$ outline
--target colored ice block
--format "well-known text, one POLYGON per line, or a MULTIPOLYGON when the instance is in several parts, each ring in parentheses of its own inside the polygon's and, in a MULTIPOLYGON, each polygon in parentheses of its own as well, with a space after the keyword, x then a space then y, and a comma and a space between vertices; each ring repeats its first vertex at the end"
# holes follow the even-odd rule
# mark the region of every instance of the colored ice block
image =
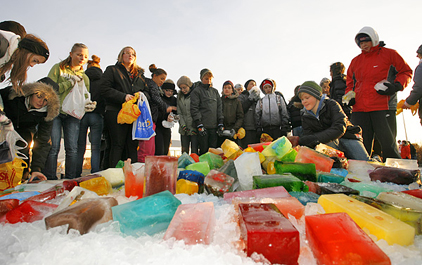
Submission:
POLYGON ((259 189, 271 187, 282 186, 288 191, 308 191, 308 186, 302 181, 296 177, 289 173, 285 173, 287 174, 260 175, 254 176, 253 179, 253 188, 255 189, 259 189))
POLYGON ((345 177, 348 175, 349 171, 343 168, 332 168, 330 172, 331 173, 335 174, 345 177))
POLYGON ((138 198, 138 199, 143 197, 144 187, 144 172, 145 168, 144 165, 140 166, 141 167, 136 168, 131 164, 131 160, 129 159, 124 162, 123 172, 124 170, 124 175, 125 179, 124 180, 125 196, 129 198, 129 197, 133 196, 138 198))
POLYGON ((36 221, 41 220, 47 215, 53 212, 54 209, 57 208, 57 205, 53 204, 46 203, 34 201, 23 201, 18 207, 14 208, 6 213, 5 217, 7 222, 12 224, 20 222, 26 222, 30 223, 36 221))
POLYGON ((0 200, 11 199, 17 199, 21 201, 22 201, 30 197, 40 194, 40 192, 36 191, 31 191, 29 192, 21 192, 13 193, 0 197, 0 200))
POLYGON ((176 194, 184 193, 190 195, 197 193, 198 193, 199 189, 199 186, 197 182, 191 181, 181 178, 182 179, 178 179, 176 185, 176 194))
POLYGON ((317 173, 317 182, 334 183, 340 183, 344 181, 344 177, 336 174, 325 172, 320 171, 320 172, 317 173))
POLYGON ((292 174, 298 178, 304 181, 307 180, 316 182, 316 169, 315 164, 311 163, 289 162, 287 162, 275 161, 274 164, 276 171, 277 174, 291 173, 292 174))
POLYGON ((242 152, 241 148, 234 142, 228 139, 226 139, 221 146, 222 149, 224 153, 224 156, 228 158, 229 159, 236 159, 242 152))
POLYGON ((295 159, 295 162, 308 163, 314 163, 316 167, 316 170, 324 172, 330 172, 334 162, 334 160, 327 156, 316 151, 305 146, 300 146, 297 155, 295 159))
POLYGON ((57 196, 65 192, 63 191, 70 191, 76 186, 78 186, 78 182, 74 180, 66 180, 61 183, 56 184, 56 185, 49 189, 44 192, 52 191, 56 191, 57 192, 57 196))
POLYGON ((216 196, 222 197, 224 193, 229 192, 229 191, 231 187, 234 182, 234 178, 233 178, 226 174, 218 171, 216 170, 211 170, 205 178, 204 184, 206 189, 208 193, 214 194, 216 196))
POLYGON ((164 240, 174 237, 177 240, 184 240, 185 244, 192 245, 200 243, 203 244, 210 244, 212 240, 216 221, 215 219, 214 206, 212 202, 203 202, 205 203, 185 204, 179 205, 170 223, 164 236, 164 240))
POLYGON ((174 194, 175 194, 176 190, 177 172, 177 158, 168 156, 146 156, 145 161, 145 180, 144 197, 148 196, 167 190, 174 194))
POLYGON ((312 192, 304 192, 296 191, 292 191, 288 193, 297 199, 304 205, 305 205, 308 203, 317 203, 320 195, 317 194, 312 192))
POLYGON ((414 170, 391 167, 387 167, 379 166, 381 167, 376 167, 373 171, 369 173, 369 175, 372 181, 378 180, 382 182, 390 182, 402 185, 406 185, 410 184, 414 182, 420 181, 420 169, 414 170))
POLYGON ((289 150, 280 160, 280 161, 285 162, 294 162, 296 158, 297 154, 297 151, 293 148, 289 150))
POLYGON ((368 197, 352 195, 352 197, 367 204, 372 206, 385 212, 410 225, 415 228, 416 234, 422 234, 422 210, 416 210, 409 208, 397 205, 380 200, 368 197))
POLYGON ((167 190, 147 197, 116 206, 112 207, 113 220, 119 221, 121 232, 127 235, 138 236, 146 234, 151 235, 166 230, 178 207, 182 203, 167 190))
POLYGON ((194 153, 191 153, 190 156, 191 157, 193 158, 195 162, 199 162, 199 158, 198 154, 194 153))
POLYGON ((320 143, 322 144, 318 144, 315 148, 315 152, 316 151, 325 155, 329 157, 336 157, 343 158, 345 157, 344 152, 341 151, 327 145, 320 143))
POLYGON ((185 168, 189 165, 195 163, 195 160, 191 157, 185 152, 178 158, 178 168, 185 168))
POLYGON ((93 191, 83 188, 79 186, 75 186, 72 190, 60 203, 54 212, 57 212, 79 201, 91 198, 99 198, 98 194, 93 191))
POLYGON ((352 220, 348 214, 344 213, 332 213, 330 214, 310 215, 305 217, 306 236, 315 258, 318 264, 354 264, 371 265, 375 264, 382 265, 387 265, 391 264, 390 259, 366 233, 352 220))
POLYGON ((214 154, 210 152, 207 152, 199 157, 199 161, 202 162, 207 162, 209 165, 210 169, 217 169, 221 167, 224 163, 222 157, 218 155, 214 154))
POLYGON ((253 175, 261 175, 262 171, 258 153, 245 152, 235 160, 234 164, 235 164, 237 174, 239 181, 240 186, 239 186, 238 190, 248 190, 252 189, 253 185, 253 175))
POLYGON ((359 195, 360 193, 359 191, 349 187, 336 183, 325 183, 319 182, 317 183, 316 183, 319 187, 320 188, 318 194, 322 195, 323 194, 336 194, 341 193, 347 195, 352 195, 350 194, 359 195))
POLYGON ((262 152, 267 146, 271 144, 271 142, 265 142, 263 143, 249 144, 248 147, 250 147, 259 152, 262 152))
POLYGON ((284 136, 282 136, 274 141, 263 150, 262 153, 265 157, 268 157, 275 156, 280 159, 291 150, 292 146, 290 141, 284 136))
POLYGON ((275 174, 276 172, 275 168, 274 163, 278 158, 275 156, 271 157, 266 157, 266 158, 262 163, 262 167, 266 172, 268 174, 275 174))
POLYGON ((340 184, 346 186, 359 191, 361 195, 371 197, 376 197, 379 193, 384 192, 390 192, 394 190, 390 189, 389 189, 376 184, 377 183, 367 182, 353 182, 345 181, 340 184))
POLYGON ((96 192, 99 196, 106 195, 112 192, 112 188, 110 183, 103 177, 96 177, 98 178, 93 178, 79 183, 79 186, 86 189, 96 192))
POLYGON ((278 197, 270 198, 244 198, 239 197, 232 200, 232 204, 234 205, 236 210, 238 209, 238 205, 243 204, 250 204, 254 203, 265 204, 274 204, 283 215, 287 218, 289 214, 298 219, 299 219, 304 215, 305 209, 304 205, 300 201, 294 197, 290 197, 286 197, 276 198, 278 197))
POLYGON ((187 170, 192 170, 197 171, 201 173, 205 176, 209 173, 210 169, 209 164, 206 162, 198 162, 187 166, 186 169, 187 170))
POLYGON ((260 152, 258 152, 252 148, 250 147, 247 148, 243 151, 246 152, 257 152, 259 156, 260 162, 261 163, 265 161, 266 159, 264 155, 260 152))
POLYGON ((413 196, 418 198, 422 199, 422 189, 416 189, 412 190, 408 190, 402 191, 402 192, 413 196))
POLYGON ((0 217, 7 213, 9 211, 19 206, 19 200, 17 199, 7 199, 3 200, 0 200, 0 217))
POLYGON ((225 193, 224 194, 224 200, 228 202, 230 202, 235 198, 275 198, 290 197, 290 196, 286 189, 282 186, 278 186, 274 187, 266 188, 250 190, 225 193))
POLYGON ((240 215, 239 222, 241 233, 241 237, 245 242, 246 248, 246 252, 248 256, 255 252, 262 255, 272 263, 285 264, 298 264, 298 260, 300 248, 300 244, 299 233, 293 225, 280 212, 274 204, 240 204, 239 209, 240 215))
POLYGON ((118 205, 118 203, 116 199, 112 197, 100 197, 102 198, 88 199, 84 200, 74 204, 67 208, 53 214, 45 218, 45 223, 47 229, 63 225, 69 225, 67 231, 74 229, 79 231, 81 235, 87 233, 91 230, 97 225, 112 220, 112 216, 111 207, 118 205))
MULTIPOLYGON (((113 188, 117 188, 125 184, 125 176, 123 170, 123 168, 109 168, 107 169, 102 171, 96 172, 96 174, 105 178, 110 183, 113 188)), ((138 163, 135 163, 131 166, 135 167, 135 165, 133 165, 138 163)))
POLYGON ((58 192, 56 191, 46 191, 48 192, 43 192, 37 195, 32 196, 26 199, 26 200, 30 200, 34 201, 43 202, 56 198, 56 197, 58 194, 58 192))
POLYGON ((364 228, 379 239, 384 239, 389 245, 397 244, 405 246, 413 244, 415 233, 415 229, 411 226, 384 212, 348 196, 341 194, 332 194, 328 195, 321 195, 318 202, 324 209, 327 213, 346 212, 362 229, 364 228))
POLYGON ((422 199, 413 196, 402 192, 382 192, 378 194, 377 199, 403 207, 410 208, 415 210, 422 211, 422 199))
POLYGON ((228 160, 218 171, 226 174, 234 178, 234 183, 233 183, 231 188, 230 191, 234 191, 235 190, 239 187, 239 183, 236 169, 235 165, 234 160, 228 160))

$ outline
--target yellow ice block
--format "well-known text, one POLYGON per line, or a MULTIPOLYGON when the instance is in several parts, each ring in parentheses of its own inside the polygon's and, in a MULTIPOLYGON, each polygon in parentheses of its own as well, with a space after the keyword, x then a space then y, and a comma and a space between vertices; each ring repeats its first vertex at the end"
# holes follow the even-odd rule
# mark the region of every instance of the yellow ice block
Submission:
POLYGON ((97 193, 99 196, 106 195, 112 192, 112 187, 109 181, 104 177, 96 177, 98 178, 93 178, 82 182, 78 185, 81 187, 97 193))
POLYGON ((384 239, 389 245, 397 244, 405 246, 413 244, 415 233, 415 229, 411 226, 378 209, 343 194, 331 194, 327 195, 321 195, 318 200, 318 202, 324 209, 328 213, 346 212, 365 232, 365 228, 379 239, 384 239))

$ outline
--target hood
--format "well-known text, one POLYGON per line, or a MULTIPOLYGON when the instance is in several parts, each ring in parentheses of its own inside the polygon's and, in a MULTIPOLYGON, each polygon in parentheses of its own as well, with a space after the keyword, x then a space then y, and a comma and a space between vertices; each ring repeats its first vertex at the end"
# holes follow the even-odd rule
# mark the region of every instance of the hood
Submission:
POLYGON ((97 67, 89 67, 85 72, 85 73, 91 81, 100 80, 103 73, 102 69, 97 67))
POLYGON ((239 97, 239 94, 237 90, 233 89, 234 91, 231 95, 227 96, 224 95, 222 91, 222 98, 225 98, 234 99, 239 97))
MULTIPOLYGON (((48 100, 47 107, 47 116, 45 117, 45 121, 52 121, 55 117, 59 115, 60 107, 60 103, 59 98, 56 92, 51 85, 48 85, 44 83, 38 82, 28 83, 22 86, 23 96, 28 97, 37 92, 41 92, 45 94, 48 100)), ((9 99, 11 100, 22 95, 19 95, 12 89, 9 95, 9 99)))
POLYGON ((357 35, 361 34, 362 33, 366 34, 371 38, 373 47, 377 46, 379 43, 379 37, 377 32, 371 27, 364 27, 356 34, 355 39, 356 44, 358 45, 357 38, 356 40, 357 35))
POLYGON ((265 79, 261 82, 261 83, 259 87, 261 89, 262 93, 264 93, 265 94, 263 90, 264 83, 267 81, 269 81, 272 85, 273 89, 272 91, 273 93, 276 89, 276 83, 273 79, 267 78, 265 79))

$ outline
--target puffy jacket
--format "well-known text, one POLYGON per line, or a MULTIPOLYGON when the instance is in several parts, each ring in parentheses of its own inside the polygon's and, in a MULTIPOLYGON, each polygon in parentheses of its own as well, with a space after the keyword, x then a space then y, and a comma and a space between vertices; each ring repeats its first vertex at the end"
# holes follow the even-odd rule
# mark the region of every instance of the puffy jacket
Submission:
POLYGON ((218 124, 223 124, 224 120, 222 105, 221 99, 218 90, 208 85, 201 83, 191 92, 191 113, 195 126, 202 124, 207 129, 216 129, 218 126, 218 124))
POLYGON ((161 96, 162 94, 161 88, 151 79, 146 77, 146 81, 150 95, 149 104, 151 111, 151 115, 154 123, 157 124, 158 118, 161 112, 162 113, 166 113, 168 107, 169 107, 163 100, 161 96))
POLYGON ((361 130, 359 126, 354 126, 347 118, 341 107, 335 100, 322 97, 319 109, 318 117, 310 111, 306 111, 302 116, 303 136, 312 135, 316 137, 320 143, 326 143, 343 137, 347 139, 361 139, 361 130))
POLYGON ((279 126, 281 130, 287 134, 290 130, 290 126, 289 115, 286 104, 284 98, 281 93, 277 92, 272 92, 274 93, 267 94, 261 99, 258 102, 256 106, 256 124, 257 128, 260 128, 272 126, 279 126))
POLYGON ((301 116, 301 110, 303 107, 301 101, 297 95, 296 95, 292 97, 287 106, 287 108, 289 112, 290 119, 292 128, 294 128, 298 127, 302 125, 301 116))
POLYGON ((122 108, 122 104, 125 102, 125 98, 127 94, 135 95, 134 94, 140 91, 144 93, 150 102, 150 96, 148 87, 146 85, 145 78, 141 70, 135 78, 130 78, 125 67, 121 63, 117 62, 115 65, 109 66, 106 69, 102 77, 100 86, 101 88, 101 95, 105 98, 106 102, 106 110, 111 110, 118 111, 122 108))
POLYGON ((255 112, 257 101, 256 101, 249 99, 249 91, 245 90, 239 95, 239 97, 238 98, 242 105, 242 107, 244 115, 243 123, 242 127, 246 130, 256 130, 256 121, 255 112))
POLYGON ((224 124, 224 128, 228 130, 233 129, 237 132, 242 125, 244 119, 244 115, 241 102, 238 99, 238 93, 236 90, 235 93, 229 96, 224 96, 224 94, 221 98, 223 107, 224 124))
POLYGON ((193 121, 190 110, 191 103, 191 99, 190 92, 191 94, 193 88, 191 88, 191 91, 187 94, 186 95, 181 92, 181 89, 178 93, 177 102, 177 108, 178 114, 180 118, 179 123, 179 133, 182 135, 192 135, 192 132, 196 132, 196 126, 193 125, 193 121), (183 131, 182 127, 184 124, 187 128, 189 132, 183 131))
POLYGON ((351 107, 347 105, 342 103, 342 98, 345 93, 347 87, 346 82, 346 77, 343 73, 339 75, 333 76, 332 80, 330 84, 330 98, 335 100, 339 103, 346 115, 350 118, 352 112, 352 108, 351 107))
POLYGON ((377 83, 388 78, 390 69, 395 69, 397 72, 394 82, 398 82, 405 88, 411 80, 412 74, 412 70, 398 53, 394 50, 380 46, 378 35, 371 27, 365 27, 357 34, 364 33, 371 37, 373 46, 369 52, 363 52, 353 59, 347 71, 347 86, 346 93, 352 90, 356 93, 355 105, 353 107, 353 112, 364 112, 384 110, 389 110, 389 101, 391 96, 378 94, 374 88, 377 83))
MULTIPOLYGON (((32 160, 30 166, 32 172, 41 172, 46 162, 48 154, 51 148, 51 131, 53 124, 53 120, 59 113, 60 107, 59 98, 55 90, 50 86, 43 83, 37 82, 35 83, 30 83, 22 85, 22 89, 24 96, 18 96, 11 86, 5 88, 0 91, 4 106, 4 111, 6 115, 12 122, 16 131, 26 140, 28 144, 32 141, 34 141, 32 160), (45 108, 36 110, 34 109, 28 110, 26 99, 38 91, 39 91, 46 95, 48 102, 45 108)), ((22 150, 29 158, 29 148, 22 150)))

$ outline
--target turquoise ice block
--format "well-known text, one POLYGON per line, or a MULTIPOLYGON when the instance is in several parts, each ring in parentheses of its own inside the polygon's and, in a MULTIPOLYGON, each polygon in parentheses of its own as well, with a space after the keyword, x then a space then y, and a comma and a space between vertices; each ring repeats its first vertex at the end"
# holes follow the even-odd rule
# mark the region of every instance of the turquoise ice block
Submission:
POLYGON ((185 152, 178 158, 178 168, 185 168, 189 165, 195 163, 194 159, 191 157, 185 152))
POLYGON ((302 204, 306 206, 307 203, 317 203, 320 196, 320 195, 317 194, 312 192, 293 191, 292 191, 288 193, 289 194, 299 200, 302 204))
POLYGON ((168 191, 164 191, 147 197, 120 205, 112 207, 113 220, 120 222, 120 229, 123 234, 134 236, 140 236, 145 234, 152 235, 162 231, 166 230, 176 211, 181 202, 172 194, 168 191))

